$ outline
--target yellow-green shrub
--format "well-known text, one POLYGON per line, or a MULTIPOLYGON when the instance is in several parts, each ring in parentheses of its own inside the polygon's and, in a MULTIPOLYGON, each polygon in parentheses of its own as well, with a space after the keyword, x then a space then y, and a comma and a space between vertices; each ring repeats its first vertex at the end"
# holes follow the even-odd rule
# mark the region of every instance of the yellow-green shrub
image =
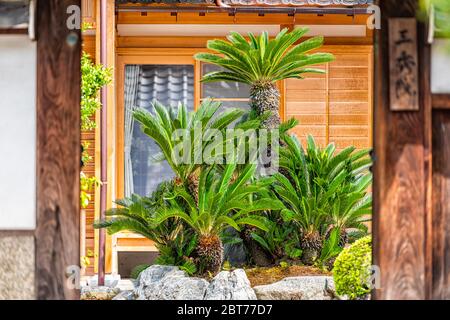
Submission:
POLYGON ((342 251, 336 259, 333 270, 333 275, 337 294, 341 296, 346 295, 352 300, 370 293, 371 259, 371 243, 372 245, 371 235, 358 240, 353 244, 342 251))

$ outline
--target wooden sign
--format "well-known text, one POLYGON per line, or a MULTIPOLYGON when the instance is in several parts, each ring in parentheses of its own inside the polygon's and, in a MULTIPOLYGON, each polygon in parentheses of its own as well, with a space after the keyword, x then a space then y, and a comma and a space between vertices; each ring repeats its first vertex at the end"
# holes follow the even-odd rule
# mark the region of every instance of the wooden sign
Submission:
POLYGON ((419 110, 418 64, 417 41, 417 24, 415 18, 389 18, 389 55, 390 71, 390 109, 393 111, 408 111, 419 110))

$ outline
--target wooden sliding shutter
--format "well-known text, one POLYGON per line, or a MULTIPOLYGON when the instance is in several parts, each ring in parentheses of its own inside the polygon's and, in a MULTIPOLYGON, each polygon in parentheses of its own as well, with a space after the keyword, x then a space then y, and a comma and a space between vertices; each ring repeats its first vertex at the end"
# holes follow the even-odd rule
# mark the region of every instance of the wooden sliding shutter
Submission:
POLYGON ((313 136, 320 145, 324 146, 333 141, 339 150, 348 146, 353 145, 358 148, 369 148, 372 144, 371 124, 372 120, 372 46, 324 46, 320 51, 334 53, 336 61, 317 67, 327 70, 326 74, 309 74, 302 80, 292 79, 286 80, 285 99, 286 119, 293 117, 299 120, 299 125, 292 131, 303 141, 308 134, 313 136))

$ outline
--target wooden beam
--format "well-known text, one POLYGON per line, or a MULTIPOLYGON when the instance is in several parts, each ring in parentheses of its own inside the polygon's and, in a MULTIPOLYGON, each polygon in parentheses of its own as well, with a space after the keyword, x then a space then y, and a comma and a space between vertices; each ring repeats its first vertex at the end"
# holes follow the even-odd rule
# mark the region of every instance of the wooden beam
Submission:
MULTIPOLYGON (((165 37, 153 36, 117 36, 117 48, 205 48, 208 40, 215 39, 219 39, 226 40, 226 37, 206 37, 202 36, 198 37, 182 36, 169 36, 165 37)), ((324 41, 324 45, 369 45, 373 44, 373 36, 372 32, 368 32, 368 36, 364 37, 326 37, 324 41)), ((304 41, 310 38, 306 37, 301 40, 304 41)))
POLYGON ((450 111, 450 94, 433 94, 432 97, 432 101, 433 109, 449 109, 450 111))
POLYGON ((380 2, 382 17, 381 29, 376 31, 376 40, 378 49, 375 73, 376 90, 374 119, 375 123, 374 146, 375 155, 374 172, 374 204, 373 227, 374 264, 381 269, 381 289, 373 291, 374 299, 424 299, 429 297, 429 254, 429 196, 431 191, 430 182, 430 148, 429 144, 430 130, 429 122, 431 109, 429 86, 429 47, 424 40, 425 27, 421 24, 418 29, 419 47, 423 48, 419 54, 420 75, 421 75, 419 111, 404 111, 396 112, 390 111, 389 88, 387 80, 389 75, 388 54, 388 18, 393 17, 415 17, 417 0, 398 1, 384 0, 380 2))
POLYGON ((37 30, 38 34, 37 51, 37 227, 35 232, 36 242, 36 289, 38 299, 79 299, 79 291, 67 287, 66 267, 80 265, 79 247, 79 204, 80 146, 80 69, 81 37, 80 30, 69 30, 65 24, 68 17, 67 8, 72 5, 80 6, 80 0, 48 0, 38 1, 37 14, 37 30))

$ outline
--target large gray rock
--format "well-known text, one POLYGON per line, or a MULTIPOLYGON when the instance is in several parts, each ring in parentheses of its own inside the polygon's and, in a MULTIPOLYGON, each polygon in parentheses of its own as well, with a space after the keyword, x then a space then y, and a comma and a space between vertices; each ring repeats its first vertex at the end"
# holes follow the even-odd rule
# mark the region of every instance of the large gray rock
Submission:
POLYGON ((216 275, 211 282, 207 290, 204 299, 207 300, 257 300, 254 290, 252 289, 249 281, 244 270, 242 269, 237 269, 231 272, 227 271, 223 271, 216 275))
POLYGON ((257 286, 253 288, 259 300, 330 300, 333 298, 325 291, 334 291, 334 285, 333 278, 328 276, 300 276, 298 277, 292 277, 286 278, 278 282, 272 284, 257 286))
POLYGON ((198 278, 190 277, 183 271, 177 267, 154 265, 141 272, 138 281, 138 285, 135 291, 138 300, 202 300, 209 284, 206 280, 198 278))

